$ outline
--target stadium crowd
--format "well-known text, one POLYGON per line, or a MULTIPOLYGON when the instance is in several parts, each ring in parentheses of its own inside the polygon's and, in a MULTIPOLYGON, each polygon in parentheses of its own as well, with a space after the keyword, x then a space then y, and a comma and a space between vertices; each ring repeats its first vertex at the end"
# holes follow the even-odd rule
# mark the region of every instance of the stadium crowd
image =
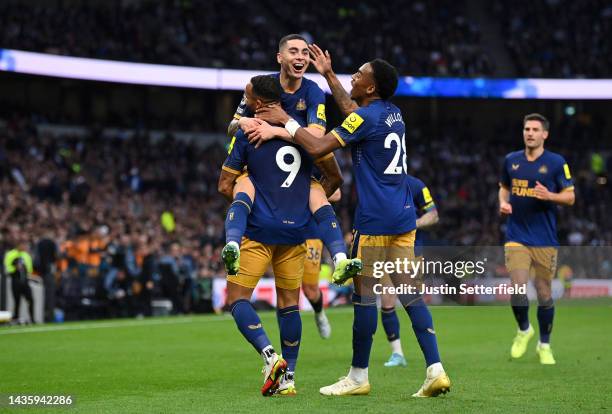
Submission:
MULTIPOLYGON (((218 171, 225 157, 225 147, 217 143, 204 147, 176 140, 169 136, 158 142, 150 142, 146 134, 132 138, 101 138, 95 128, 85 137, 66 134, 54 136, 37 128, 30 118, 16 115, 0 125, 0 237, 0 251, 23 242, 33 255, 38 272, 56 293, 57 306, 63 309, 67 318, 109 316, 150 315, 152 298, 168 298, 175 312, 211 311, 211 278, 224 276, 219 257, 224 240, 223 225, 226 203, 217 192, 218 171)), ((497 213, 497 185, 502 157, 506 153, 521 147, 514 125, 500 125, 486 145, 474 147, 476 130, 466 121, 443 122, 435 137, 428 135, 426 125, 415 125, 408 129, 409 170, 428 185, 439 209, 441 222, 429 235, 430 243, 436 245, 500 245, 503 225, 497 213)), ((564 154, 576 179, 577 203, 573 208, 560 210, 559 231, 561 244, 577 246, 612 246, 612 222, 608 213, 612 198, 606 171, 612 171, 612 159, 597 126, 589 117, 569 117, 553 131, 552 148, 564 154), (591 143, 589 150, 582 148, 579 143, 588 137, 591 143)), ((345 230, 349 234, 357 198, 352 180, 350 151, 336 152, 344 175, 343 198, 335 208, 345 230)), ((584 274, 596 275, 600 269, 591 269, 584 274)))
POLYGON ((492 3, 493 14, 502 24, 507 46, 511 54, 519 76, 528 77, 538 77, 573 78, 577 77, 608 78, 612 75, 612 47, 607 39, 612 38, 612 3, 603 0, 570 1, 558 0, 498 0, 492 3))
POLYGON ((276 51, 278 39, 288 33, 298 32, 334 53, 336 70, 349 73, 356 70, 361 62, 383 56, 397 66, 400 72, 413 75, 456 76, 481 76, 494 74, 494 66, 481 44, 481 35, 479 26, 465 16, 463 1, 439 0, 433 2, 417 0, 390 0, 382 8, 370 3, 339 0, 309 3, 308 13, 294 13, 302 3, 296 1, 272 2, 267 0, 226 2, 221 0, 203 1, 189 1, 83 2, 42 2, 27 4, 17 1, 2 2, 0 6, 0 47, 85 57, 180 65, 250 69, 276 69, 276 63, 269 51, 276 51))

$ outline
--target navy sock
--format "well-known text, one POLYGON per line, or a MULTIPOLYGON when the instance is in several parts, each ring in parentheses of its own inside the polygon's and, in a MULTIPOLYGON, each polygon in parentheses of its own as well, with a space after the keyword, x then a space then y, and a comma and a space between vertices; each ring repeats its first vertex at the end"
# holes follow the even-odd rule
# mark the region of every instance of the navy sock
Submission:
POLYGON ((323 295, 321 291, 319 289, 319 296, 318 300, 314 301, 313 301, 308 298, 308 300, 312 307, 315 313, 319 313, 322 311, 323 307, 323 295))
POLYGON ((529 300, 527 295, 523 294, 511 295, 511 303, 513 312, 516 320, 519 326, 519 329, 524 331, 529 328, 529 319, 528 315, 529 311, 529 300))
POLYGON ((262 326, 260 319, 252 305, 248 300, 241 299, 234 302, 231 306, 231 312, 238 328, 247 341, 251 343, 258 353, 261 353, 263 349, 271 344, 262 326))
POLYGON ((329 251, 332 257, 339 253, 346 253, 346 247, 341 228, 334 211, 331 205, 325 205, 317 210, 314 214, 314 218, 317 223, 317 228, 319 236, 329 251))
POLYGON ((549 343, 552 330, 553 326, 554 312, 554 303, 552 299, 543 304, 539 306, 538 305, 537 316, 539 326, 540 336, 540 343, 549 343))
POLYGON ((353 341, 353 351, 352 366, 358 368, 367 368, 369 363, 369 359, 373 341, 373 336, 376 332, 378 315, 377 316, 376 297, 362 297, 354 293, 352 299, 354 306, 353 341))
POLYGON ((426 366, 440 362, 440 358, 438 350, 437 341, 433 327, 433 323, 431 315, 428 308, 421 297, 405 308, 411 321, 414 332, 426 361, 426 366))
POLYGON ((396 340, 400 338, 400 326, 398 317, 396 313, 395 308, 381 308, 381 316, 382 322, 387 338, 389 342, 396 340))
POLYGON ((252 202, 249 196, 245 192, 237 193, 227 213, 225 222, 226 242, 227 243, 234 241, 240 245, 243 236, 246 230, 248 217, 252 209, 252 202))
POLYGON ((294 305, 277 310, 277 316, 279 325, 282 353, 283 357, 287 362, 287 371, 294 372, 298 356, 301 339, 302 329, 302 324, 298 305, 294 305))

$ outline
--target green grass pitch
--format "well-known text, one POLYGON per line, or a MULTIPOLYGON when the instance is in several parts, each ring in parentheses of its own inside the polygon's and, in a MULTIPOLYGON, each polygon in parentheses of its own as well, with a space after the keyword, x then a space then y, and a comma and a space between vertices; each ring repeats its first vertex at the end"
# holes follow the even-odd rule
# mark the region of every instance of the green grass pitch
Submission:
MULTIPOLYGON (((380 321, 375 339, 370 365, 371 394, 366 397, 322 397, 317 388, 331 383, 348 371, 351 354, 352 309, 348 308, 327 311, 333 326, 332 339, 323 341, 318 337, 311 312, 302 314, 304 330, 296 376, 297 396, 264 398, 259 395, 261 359, 239 334, 230 316, 201 316, 143 320, 108 321, 16 328, 0 328, 0 393, 6 402, 6 394, 72 394, 76 405, 67 409, 55 408, 45 412, 96 413, 247 412, 251 413, 338 412, 433 413, 482 412, 554 412, 602 412, 612 408, 612 357, 612 306, 608 300, 589 305, 558 305, 552 339, 557 366, 541 366, 535 357, 535 338, 527 354, 519 361, 509 361, 509 348, 516 329, 508 306, 470 307, 432 307, 443 362, 453 384, 451 393, 435 399, 414 399, 409 396, 418 389, 424 378, 424 362, 405 313, 399 309, 404 349, 409 362, 409 368, 388 369, 381 366, 390 353, 380 321)), ((262 320, 274 344, 278 347, 278 331, 274 313, 262 313, 262 320)), ((1 412, 28 412, 35 409, 16 409, 3 405, 1 412)), ((535 324, 535 306, 531 306, 531 321, 535 324)))

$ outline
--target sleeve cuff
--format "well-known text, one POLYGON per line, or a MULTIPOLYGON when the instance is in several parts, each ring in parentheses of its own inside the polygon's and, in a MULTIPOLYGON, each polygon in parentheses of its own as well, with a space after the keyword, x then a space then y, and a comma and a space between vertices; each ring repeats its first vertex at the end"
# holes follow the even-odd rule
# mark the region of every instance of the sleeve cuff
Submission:
POLYGON ((309 127, 314 127, 320 129, 324 131, 326 131, 326 127, 322 125, 314 123, 312 123, 307 126, 309 127))
POLYGON ((346 145, 345 141, 341 138, 339 134, 334 130, 331 131, 331 132, 334 137, 338 140, 342 147, 345 147, 346 145))
POLYGON ((497 183, 500 185, 498 186, 507 190, 511 189, 509 187, 509 186, 501 182, 497 183))
POLYGON ((562 189, 561 192, 572 191, 574 191, 574 186, 572 185, 573 186, 569 186, 562 189))
POLYGON ((236 175, 240 175, 241 173, 241 171, 236 170, 229 167, 223 164, 222 169, 223 170, 236 175))
POLYGON ((233 119, 238 120, 241 118, 241 115, 235 114, 233 115, 233 119))
POLYGON ((331 152, 327 154, 316 159, 315 162, 315 163, 317 162, 324 161, 329 159, 334 158, 334 156, 333 152, 331 152))

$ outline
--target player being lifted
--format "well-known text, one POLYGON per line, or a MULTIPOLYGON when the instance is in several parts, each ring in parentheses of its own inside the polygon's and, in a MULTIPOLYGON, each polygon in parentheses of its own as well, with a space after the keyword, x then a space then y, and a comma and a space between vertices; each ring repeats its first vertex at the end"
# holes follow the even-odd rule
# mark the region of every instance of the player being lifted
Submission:
MULTIPOLYGON (((314 162, 322 173, 321 182, 322 186, 313 185, 310 196, 310 208, 314 218, 309 225, 306 242, 307 254, 302 288, 315 313, 315 321, 321 337, 328 338, 331 334, 331 327, 323 309, 323 296, 319 288, 320 261, 322 253, 322 246, 324 242, 333 257, 336 272, 352 271, 346 255, 346 249, 339 224, 329 201, 339 201, 340 190, 335 191, 342 182, 342 176, 333 154, 328 154, 314 162)), ((325 99, 323 91, 312 81, 303 77, 310 63, 310 57, 307 43, 301 35, 291 34, 280 39, 277 60, 280 65, 280 72, 276 75, 283 89, 281 104, 284 110, 315 136, 322 136, 326 130, 325 99)), ((226 233, 226 245, 221 254, 228 273, 235 273, 239 266, 239 250, 240 240, 244 232, 248 205, 254 201, 254 189, 249 180, 240 180, 234 190, 236 203, 230 210, 232 221, 226 221, 226 225, 230 231, 226 233)), ((232 137, 238 128, 251 134, 261 123, 242 100, 228 128, 228 134, 232 137)), ((268 132, 272 135, 288 136, 286 129, 281 128, 271 128, 268 132)), ((232 183, 228 180, 226 187, 230 188, 232 183)))
MULTIPOLYGON (((318 71, 326 78, 341 112, 348 115, 341 125, 322 137, 313 136, 278 107, 265 107, 257 111, 257 116, 268 122, 284 124, 291 137, 287 141, 297 143, 316 159, 348 144, 352 145, 353 166, 358 196, 354 225, 353 255, 362 258, 364 271, 355 278, 353 341, 353 360, 348 376, 333 384, 319 389, 323 395, 356 395, 369 393, 368 368, 370 352, 377 323, 376 299, 370 289, 374 283, 372 254, 401 251, 404 257, 413 259, 416 218, 407 181, 404 134, 405 126, 399 109, 388 101, 397 88, 398 76, 394 67, 379 58, 363 64, 352 77, 352 88, 350 96, 343 88, 332 70, 329 52, 324 54, 316 45, 312 45, 313 63, 318 71)), ((449 390, 450 382, 441 364, 431 314, 419 295, 400 295, 399 299, 409 315, 417 338, 426 359, 427 375, 424 384, 414 396, 421 397, 436 396, 449 390)), ((396 273, 391 278, 396 285, 407 280, 396 273)), ((336 283, 343 283, 345 278, 335 278, 336 283)), ((261 124, 258 129, 268 129, 269 125, 261 124)), ((384 260, 393 260, 397 257, 384 256, 384 260)))
MULTIPOLYGON (((435 225, 439 220, 437 208, 429 190, 425 184, 420 179, 408 174, 408 181, 413 202, 417 215, 416 226, 417 228, 415 240, 415 258, 416 262, 421 261, 423 253, 424 234, 424 230, 428 229, 435 225)), ((392 353, 389 359, 384 365, 386 367, 403 367, 407 365, 403 352, 400 339, 400 325, 398 317, 395 310, 397 300, 397 296, 393 294, 383 294, 381 297, 381 319, 388 340, 391 347, 392 353)))
MULTIPOLYGON (((504 161, 499 192, 499 210, 502 215, 508 215, 505 248, 505 261, 513 284, 525 285, 533 274, 539 306, 537 312, 540 337, 536 350, 542 364, 556 364, 550 346, 550 339, 554 315, 554 304, 551 291, 551 282, 556 270, 558 241, 556 225, 558 205, 573 206, 575 199, 573 182, 568 165, 562 156, 544 149, 544 143, 549 134, 549 122, 543 115, 533 113, 523 117, 523 137, 525 149, 507 154, 504 161)), ((527 295, 514 294, 511 298, 512 309, 518 325, 518 331, 511 348, 511 358, 519 358, 525 354, 528 343, 535 333, 528 318, 529 302, 527 295)))

